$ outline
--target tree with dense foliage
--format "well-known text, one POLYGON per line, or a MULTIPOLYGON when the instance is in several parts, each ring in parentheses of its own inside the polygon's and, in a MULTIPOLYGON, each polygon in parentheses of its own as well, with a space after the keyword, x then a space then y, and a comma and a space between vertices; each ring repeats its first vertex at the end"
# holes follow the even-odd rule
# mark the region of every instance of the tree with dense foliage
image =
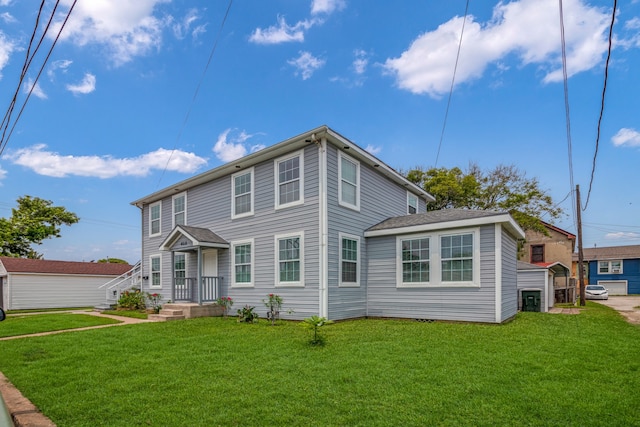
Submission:
POLYGON ((108 258, 110 257, 107 258, 98 260, 97 263, 105 263, 124 264, 128 264, 128 262, 124 260, 117 258, 108 258))
POLYGON ((43 240, 54 237, 60 237, 60 225, 70 225, 79 222, 78 216, 74 213, 68 211, 62 206, 53 206, 53 202, 36 197, 24 196, 17 199, 18 208, 12 208, 12 214, 10 218, 0 218, 0 255, 4 256, 39 259, 43 256, 33 249, 31 245, 40 245, 43 240))
POLYGON ((466 173, 456 167, 450 169, 444 168, 432 168, 428 169, 414 168, 406 173, 407 179, 416 184, 435 197, 435 201, 427 205, 427 210, 435 210, 447 208, 455 208, 504 211, 510 213, 523 229, 535 230, 545 233, 546 231, 539 219, 546 214, 551 219, 559 218, 563 213, 562 208, 555 206, 552 198, 545 190, 541 189, 537 178, 529 178, 513 165, 500 165, 487 172, 481 170, 477 164, 471 163, 466 173))

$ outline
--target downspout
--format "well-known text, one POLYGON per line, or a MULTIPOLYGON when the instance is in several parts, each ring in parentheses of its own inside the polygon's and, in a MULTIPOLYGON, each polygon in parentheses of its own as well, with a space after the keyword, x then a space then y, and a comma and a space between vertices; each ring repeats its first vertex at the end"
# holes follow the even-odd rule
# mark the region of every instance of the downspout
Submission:
POLYGON ((495 323, 502 323, 502 258, 503 254, 502 251, 502 224, 496 223, 494 227, 495 239, 494 237, 495 243, 495 294, 495 323))
POLYGON ((318 145, 319 161, 319 235, 320 239, 319 282, 319 317, 329 318, 328 309, 328 217, 327 194, 327 142, 326 137, 322 137, 318 145))

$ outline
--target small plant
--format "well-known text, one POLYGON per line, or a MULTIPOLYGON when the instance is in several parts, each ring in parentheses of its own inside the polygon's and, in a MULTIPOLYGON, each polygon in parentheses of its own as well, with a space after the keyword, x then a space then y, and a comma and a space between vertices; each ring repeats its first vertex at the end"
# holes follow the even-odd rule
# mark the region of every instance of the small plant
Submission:
POLYGON ((324 338, 320 335, 319 330, 322 327, 334 323, 332 320, 328 320, 324 317, 320 317, 316 315, 307 318, 306 317, 300 325, 306 328, 313 331, 313 338, 310 342, 310 344, 315 345, 320 345, 324 344, 324 338))
POLYGON ((228 297, 221 297, 217 298, 216 302, 219 306, 223 308, 223 317, 226 318, 228 314, 228 310, 230 309, 233 304, 233 302, 232 298, 227 296, 228 297))
POLYGON ((157 293, 147 293, 146 296, 148 302, 147 307, 150 307, 156 315, 158 313, 162 307, 161 303, 162 299, 161 295, 157 293))
POLYGON ((280 309, 281 311, 283 299, 278 295, 272 293, 268 295, 268 299, 263 301, 268 310, 267 313, 267 317, 271 322, 272 325, 274 325, 275 321, 279 319, 280 309))
POLYGON ((145 309, 145 295, 138 289, 133 290, 128 290, 121 293, 120 297, 117 304, 117 308, 123 310, 141 310, 145 309))
POLYGON ((253 323, 257 322, 258 318, 258 314, 254 312, 255 307, 246 305, 241 309, 237 309, 238 318, 238 322, 243 323, 253 323))

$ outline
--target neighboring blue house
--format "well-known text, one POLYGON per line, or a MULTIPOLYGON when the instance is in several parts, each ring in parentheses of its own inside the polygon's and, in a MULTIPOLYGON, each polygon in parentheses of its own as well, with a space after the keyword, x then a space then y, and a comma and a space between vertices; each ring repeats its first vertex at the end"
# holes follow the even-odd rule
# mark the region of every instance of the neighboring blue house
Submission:
MULTIPOLYGON (((585 263, 588 263, 588 284, 603 284, 609 291, 610 295, 640 294, 640 245, 632 245, 628 246, 603 247, 599 248, 587 248, 583 249, 583 256, 585 263)), ((573 259, 578 259, 575 255, 573 259)))
POLYGON ((426 212, 426 205, 433 197, 372 155, 328 127, 323 126, 165 188, 131 203, 142 210, 142 259, 143 291, 163 294, 165 300, 207 303, 219 296, 231 296, 234 301, 234 310, 248 304, 256 307, 261 316, 267 311, 262 302, 270 293, 278 293, 284 300, 284 309, 296 310, 282 317, 298 320, 316 314, 335 320, 369 316, 473 321, 501 323, 517 313, 516 262, 517 241, 525 235, 508 213, 462 210, 426 212))

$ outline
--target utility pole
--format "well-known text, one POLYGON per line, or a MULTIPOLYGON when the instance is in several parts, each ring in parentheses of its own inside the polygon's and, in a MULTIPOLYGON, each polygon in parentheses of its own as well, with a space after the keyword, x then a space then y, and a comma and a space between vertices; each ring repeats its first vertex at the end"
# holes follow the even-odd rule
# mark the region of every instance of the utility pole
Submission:
POLYGON ((581 209, 581 205, 579 185, 576 185, 576 210, 577 226, 578 248, 578 274, 580 290, 580 306, 585 306, 585 293, 584 270, 583 262, 584 262, 583 252, 582 235, 581 209))

